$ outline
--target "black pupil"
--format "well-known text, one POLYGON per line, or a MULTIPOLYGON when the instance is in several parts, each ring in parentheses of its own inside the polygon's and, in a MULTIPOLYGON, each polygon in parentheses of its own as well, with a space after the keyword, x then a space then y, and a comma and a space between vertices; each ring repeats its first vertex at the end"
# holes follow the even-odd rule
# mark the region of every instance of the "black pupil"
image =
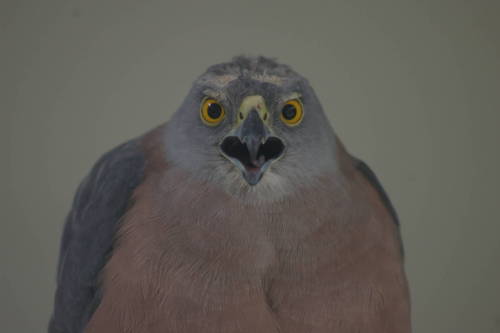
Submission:
POLYGON ((216 119, 220 117, 222 112, 221 106, 217 103, 210 103, 208 107, 207 112, 210 118, 216 119))
POLYGON ((297 112, 296 107, 291 104, 287 104, 283 107, 282 112, 282 114, 284 118, 288 120, 292 120, 296 115, 297 112))

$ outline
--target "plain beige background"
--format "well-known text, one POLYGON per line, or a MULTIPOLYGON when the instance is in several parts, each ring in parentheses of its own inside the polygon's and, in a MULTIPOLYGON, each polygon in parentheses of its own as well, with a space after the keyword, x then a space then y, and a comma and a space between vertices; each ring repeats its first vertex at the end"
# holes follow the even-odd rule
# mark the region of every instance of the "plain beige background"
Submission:
POLYGON ((59 237, 76 186, 102 152, 167 120, 183 99, 193 79, 209 66, 241 53, 275 56, 309 78, 323 103, 332 124, 350 150, 367 161, 379 175, 400 214, 407 257, 406 267, 412 289, 414 332, 500 332, 500 216, 499 212, 500 44, 500 1, 489 1, 249 1, 245 3, 212 1, 197 2, 92 0, 0 1, 0 133, 1 137, 0 332, 44 332, 51 311, 59 237))

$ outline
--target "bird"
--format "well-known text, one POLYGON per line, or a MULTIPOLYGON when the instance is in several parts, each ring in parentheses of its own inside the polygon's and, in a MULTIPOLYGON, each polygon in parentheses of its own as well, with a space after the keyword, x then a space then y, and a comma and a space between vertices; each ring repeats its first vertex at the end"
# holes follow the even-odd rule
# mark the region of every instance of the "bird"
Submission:
POLYGON ((195 332, 212 333, 309 333, 336 332, 411 333, 410 294, 405 269, 399 219, 391 202, 375 174, 366 163, 350 154, 338 137, 309 81, 289 66, 271 57, 239 55, 228 61, 212 65, 196 79, 179 108, 162 124, 112 149, 101 157, 78 187, 62 232, 53 309, 48 328, 49 333, 191 333, 195 332))

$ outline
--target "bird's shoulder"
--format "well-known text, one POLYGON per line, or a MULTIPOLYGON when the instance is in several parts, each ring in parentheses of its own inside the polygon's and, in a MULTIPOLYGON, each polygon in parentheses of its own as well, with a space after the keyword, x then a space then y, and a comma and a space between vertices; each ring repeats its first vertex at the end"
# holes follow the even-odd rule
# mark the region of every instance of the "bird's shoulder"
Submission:
POLYGON ((377 176, 370 166, 362 160, 356 157, 351 156, 352 162, 354 167, 356 171, 362 175, 363 177, 369 184, 377 193, 379 198, 391 216, 395 224, 399 226, 399 218, 395 209, 388 195, 377 176))
POLYGON ((388 195, 376 174, 369 165, 362 160, 354 156, 347 152, 342 143, 338 139, 337 150, 337 155, 339 159, 339 165, 342 172, 356 189, 366 193, 366 188, 373 194, 366 197, 370 204, 378 207, 382 209, 389 222, 395 223, 394 224, 400 248, 400 253, 404 258, 404 250, 401 239, 400 224, 398 215, 388 195))
POLYGON ((114 236, 121 220, 130 205, 133 193, 143 180, 147 169, 154 167, 155 152, 160 150, 157 137, 161 136, 162 128, 158 128, 139 137, 126 142, 112 149, 100 157, 80 184, 74 197, 71 209, 65 221, 61 241, 57 277, 57 283, 53 315, 49 327, 49 332, 81 331, 100 301, 98 277, 113 247, 114 236))
POLYGON ((376 174, 368 164, 361 159, 354 156, 348 152, 337 136, 337 155, 339 159, 340 168, 345 175, 354 178, 360 178, 364 181, 361 182, 362 186, 370 186, 376 193, 377 200, 379 200, 387 211, 394 223, 399 226, 399 219, 396 211, 388 195, 376 174))

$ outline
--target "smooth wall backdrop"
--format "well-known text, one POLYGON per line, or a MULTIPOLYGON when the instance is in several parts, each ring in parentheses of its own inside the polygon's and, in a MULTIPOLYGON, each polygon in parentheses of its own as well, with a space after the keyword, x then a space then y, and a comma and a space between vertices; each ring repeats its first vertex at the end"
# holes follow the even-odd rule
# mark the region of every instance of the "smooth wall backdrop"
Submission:
POLYGON ((500 1, 383 0, 377 1, 214 1, 48 0, 44 1, 4 0, 0 1, 0 182, 0 332, 44 332, 51 311, 59 239, 64 218, 77 185, 98 157, 110 148, 167 120, 182 101, 193 79, 211 64, 230 59, 234 54, 271 55, 290 65, 310 79, 328 113, 330 121, 351 152, 366 160, 380 176, 400 215, 407 256, 406 265, 412 289, 414 332, 500 332, 500 219, 499 208, 500 132, 500 1))

